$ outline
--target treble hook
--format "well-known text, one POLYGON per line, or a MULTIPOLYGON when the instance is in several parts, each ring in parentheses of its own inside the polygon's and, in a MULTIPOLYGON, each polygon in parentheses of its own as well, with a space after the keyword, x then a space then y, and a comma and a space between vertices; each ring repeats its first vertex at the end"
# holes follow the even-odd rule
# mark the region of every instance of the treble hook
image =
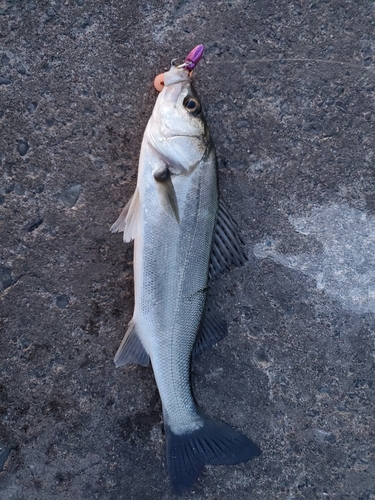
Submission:
MULTIPOLYGON (((191 51, 185 59, 185 60, 182 64, 177 66, 177 69, 184 69, 188 71, 190 76, 195 68, 202 57, 204 49, 204 46, 200 44, 193 49, 191 51)), ((160 92, 164 86, 164 72, 155 77, 154 84, 155 88, 160 92)), ((175 64, 176 59, 171 60, 171 66, 175 64)))

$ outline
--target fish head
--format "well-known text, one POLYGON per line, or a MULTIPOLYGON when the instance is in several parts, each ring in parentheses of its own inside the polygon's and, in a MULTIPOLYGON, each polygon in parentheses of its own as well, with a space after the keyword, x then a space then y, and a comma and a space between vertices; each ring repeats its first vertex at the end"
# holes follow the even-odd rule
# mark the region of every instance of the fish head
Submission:
POLYGON ((189 175, 195 168, 205 154, 208 142, 208 134, 199 99, 191 83, 190 73, 186 69, 172 66, 170 70, 164 74, 164 87, 158 97, 146 131, 148 141, 154 150, 167 165, 172 174, 178 175, 182 174, 189 175))

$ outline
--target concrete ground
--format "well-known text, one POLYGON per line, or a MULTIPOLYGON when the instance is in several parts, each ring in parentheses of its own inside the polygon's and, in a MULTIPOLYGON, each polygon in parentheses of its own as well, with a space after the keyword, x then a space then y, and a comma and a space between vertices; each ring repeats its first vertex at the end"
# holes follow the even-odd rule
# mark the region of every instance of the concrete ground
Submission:
POLYGON ((0 497, 5 500, 58 499, 172 499, 167 477, 161 407, 151 368, 114 369, 113 358, 133 311, 132 246, 108 231, 134 189, 142 134, 157 96, 151 81, 176 57, 182 60, 192 47, 203 42, 207 51, 194 76, 219 158, 220 190, 240 228, 249 257, 247 264, 224 275, 212 287, 214 298, 230 325, 228 337, 193 363, 193 382, 196 398, 208 414, 226 421, 252 438, 264 450, 261 458, 233 467, 209 467, 185 499, 220 500, 375 499, 374 343, 375 339, 375 2, 367 0, 188 1, 0 0, 0 225, 0 325, 0 497))

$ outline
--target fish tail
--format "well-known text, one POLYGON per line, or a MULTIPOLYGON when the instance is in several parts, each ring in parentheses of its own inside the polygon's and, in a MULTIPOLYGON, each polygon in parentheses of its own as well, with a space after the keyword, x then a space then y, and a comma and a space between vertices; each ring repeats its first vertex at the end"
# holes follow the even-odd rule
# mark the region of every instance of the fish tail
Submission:
POLYGON ((173 433, 169 425, 165 426, 167 446, 167 464, 171 485, 175 494, 179 495, 190 489, 201 473, 205 465, 230 465, 248 461, 260 455, 262 451, 253 441, 224 423, 216 421, 203 415, 205 425, 190 433, 178 435, 173 433))

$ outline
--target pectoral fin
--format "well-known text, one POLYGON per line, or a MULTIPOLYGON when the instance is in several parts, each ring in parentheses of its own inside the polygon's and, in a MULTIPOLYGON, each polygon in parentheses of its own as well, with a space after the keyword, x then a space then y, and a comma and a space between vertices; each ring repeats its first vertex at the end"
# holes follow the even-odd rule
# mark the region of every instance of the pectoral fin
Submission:
POLYGON ((226 270, 231 268, 233 266, 242 266, 248 258, 243 247, 243 243, 238 233, 237 226, 230 215, 223 202, 220 199, 216 225, 214 233, 209 272, 210 278, 214 278, 226 270))
POLYGON ((174 187, 172 181, 170 172, 166 166, 154 172, 154 177, 156 181, 162 207, 172 218, 176 219, 179 224, 180 222, 178 204, 176 195, 174 187))
POLYGON ((139 228, 140 204, 140 197, 137 187, 134 193, 122 211, 119 217, 110 229, 112 233, 123 232, 123 238, 124 242, 129 242, 135 238, 138 232, 139 228))

